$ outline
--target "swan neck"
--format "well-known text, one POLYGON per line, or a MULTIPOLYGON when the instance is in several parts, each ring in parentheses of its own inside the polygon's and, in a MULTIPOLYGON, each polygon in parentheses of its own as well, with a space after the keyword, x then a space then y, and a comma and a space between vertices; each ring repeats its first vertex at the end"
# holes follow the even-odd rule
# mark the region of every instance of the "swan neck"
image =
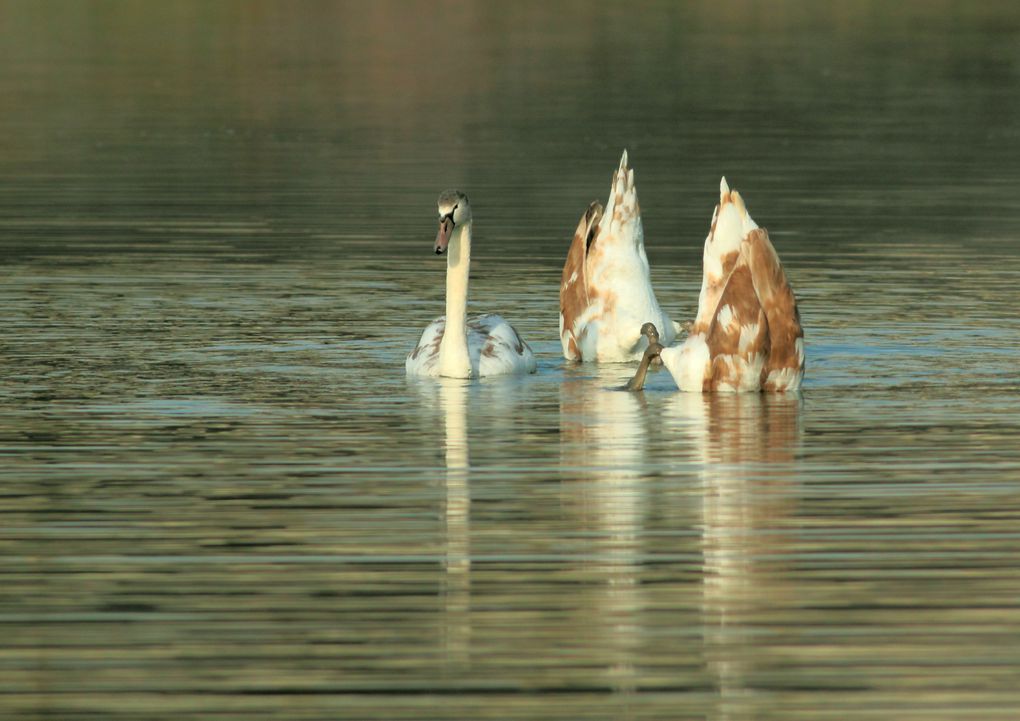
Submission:
POLYGON ((467 297, 469 278, 470 252, 471 241, 470 234, 470 222, 456 229, 452 235, 448 248, 446 290, 447 325, 456 324, 460 326, 462 331, 466 318, 467 297))
POLYGON ((440 348, 441 374, 456 377, 470 377, 470 361, 468 353, 466 323, 471 241, 471 223, 468 222, 455 229, 451 236, 448 248, 446 284, 446 328, 440 348))

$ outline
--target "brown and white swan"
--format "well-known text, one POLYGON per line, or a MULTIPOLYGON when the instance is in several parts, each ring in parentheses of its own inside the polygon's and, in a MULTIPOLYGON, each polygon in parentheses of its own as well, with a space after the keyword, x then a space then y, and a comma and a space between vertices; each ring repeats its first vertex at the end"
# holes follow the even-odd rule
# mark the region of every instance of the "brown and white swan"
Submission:
POLYGON ((663 343, 667 346, 674 341, 679 329, 660 307, 651 284, 649 264, 645 252, 643 230, 633 170, 628 167, 628 156, 625 150, 614 176, 606 208, 597 201, 592 201, 578 225, 561 274, 559 328, 564 358, 576 361, 623 362, 640 358, 646 346, 644 337, 638 330, 644 322, 651 322, 661 330, 663 343))
MULTIPOLYGON (((724 177, 720 187, 720 202, 715 211, 703 254, 703 279, 697 316, 686 340, 680 345, 661 349, 658 355, 681 390, 699 392, 797 391, 803 379, 805 363, 803 332, 796 299, 768 233, 751 218, 739 193, 730 190, 724 177)), ((650 342, 641 366, 628 388, 640 391, 648 365, 657 350, 650 342)))

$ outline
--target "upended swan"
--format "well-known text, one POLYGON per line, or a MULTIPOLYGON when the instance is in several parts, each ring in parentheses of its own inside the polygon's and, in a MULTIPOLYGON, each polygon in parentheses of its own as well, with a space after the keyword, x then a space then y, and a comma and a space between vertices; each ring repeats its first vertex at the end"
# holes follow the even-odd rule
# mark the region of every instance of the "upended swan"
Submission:
POLYGON ((410 376, 439 376, 465 378, 511 374, 534 373, 537 366, 532 350, 511 325, 499 315, 489 314, 468 319, 466 315, 471 243, 472 215, 468 197, 458 190, 447 190, 440 194, 438 201, 439 228, 434 247, 436 255, 448 251, 446 282, 446 315, 437 319, 427 326, 414 350, 408 354, 405 364, 406 374, 410 376))
MULTIPOLYGON (((724 177, 720 186, 720 202, 715 211, 703 253, 703 280, 697 316, 687 339, 679 346, 662 349, 658 355, 682 391, 796 391, 802 382, 805 363, 803 333, 795 296, 788 282, 781 263, 765 229, 759 228, 750 216, 739 193, 730 190, 724 177)), ((632 390, 641 390, 648 364, 657 349, 652 336, 648 334, 650 343, 638 372, 627 387, 632 390)))
POLYGON ((644 322, 651 322, 662 331, 662 344, 669 345, 676 337, 677 327, 659 305, 651 285, 649 265, 644 248, 642 224, 634 179, 634 171, 628 168, 628 156, 625 149, 613 181, 605 209, 597 200, 592 202, 578 224, 562 273, 560 291, 560 336, 564 357, 569 360, 582 361, 622 362, 639 358, 646 347, 645 337, 638 330, 644 322))

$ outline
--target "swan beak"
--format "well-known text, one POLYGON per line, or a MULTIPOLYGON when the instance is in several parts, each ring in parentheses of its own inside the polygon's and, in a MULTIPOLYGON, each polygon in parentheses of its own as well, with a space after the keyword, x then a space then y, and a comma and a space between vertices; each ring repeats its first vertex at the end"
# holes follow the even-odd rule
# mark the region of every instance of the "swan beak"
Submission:
POLYGON ((452 231, 454 227, 454 223, 451 217, 447 216, 440 220, 434 248, 436 254, 441 255, 446 251, 452 231))

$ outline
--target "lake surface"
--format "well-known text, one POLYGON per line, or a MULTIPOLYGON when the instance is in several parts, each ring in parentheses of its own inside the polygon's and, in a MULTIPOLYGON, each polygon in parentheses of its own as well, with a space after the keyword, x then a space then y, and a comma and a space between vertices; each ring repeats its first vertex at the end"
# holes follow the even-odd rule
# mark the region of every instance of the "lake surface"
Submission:
POLYGON ((0 620, 0 717, 7 719, 778 719, 1017 719, 1020 699, 1020 13, 1013 3, 724 3, 632 3, 0 3, 0 620), (723 173, 773 239, 800 300, 809 361, 800 396, 703 397, 678 393, 666 372, 654 372, 644 394, 617 392, 633 365, 576 365, 562 361, 557 334, 558 275, 575 225, 591 199, 603 199, 623 147, 634 165, 657 297, 676 319, 695 315, 702 247, 723 173), (427 323, 443 311, 445 260, 432 256, 437 193, 458 186, 471 196, 476 220, 470 308, 504 313, 538 354, 536 376, 472 381, 406 381, 402 362, 427 323))

